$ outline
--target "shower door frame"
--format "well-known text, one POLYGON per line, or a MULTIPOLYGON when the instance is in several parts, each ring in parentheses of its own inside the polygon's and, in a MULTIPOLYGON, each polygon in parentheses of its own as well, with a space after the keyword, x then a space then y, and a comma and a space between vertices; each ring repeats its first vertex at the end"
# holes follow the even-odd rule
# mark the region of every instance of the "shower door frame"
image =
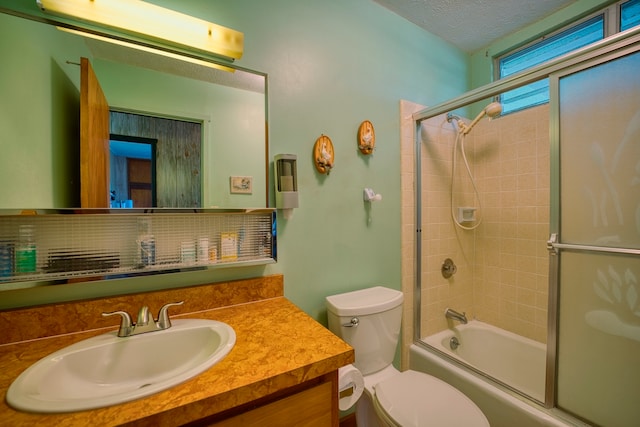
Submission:
MULTIPOLYGON (((422 218, 421 151, 420 130, 422 121, 487 99, 545 78, 550 78, 550 85, 553 81, 553 77, 586 63, 605 62, 613 57, 621 56, 626 52, 640 49, 640 28, 634 28, 607 38, 601 41, 567 54, 525 71, 470 91, 444 103, 418 111, 411 116, 414 123, 415 191, 415 221, 416 227, 414 253, 413 341, 418 344, 430 347, 421 341, 421 294, 422 218)), ((547 334, 547 355, 544 408, 556 408, 557 355, 558 299, 558 258, 553 251, 561 246, 550 239, 547 245, 549 252, 549 288, 547 334)), ((558 230, 559 214, 559 160, 557 155, 551 155, 551 194, 550 233, 558 230)), ((549 122, 551 153, 559 151, 559 108, 557 102, 551 103, 549 122)), ((539 403, 520 391, 507 387, 525 397, 534 404, 539 403)), ((496 382, 496 380, 475 369, 470 369, 496 382)))

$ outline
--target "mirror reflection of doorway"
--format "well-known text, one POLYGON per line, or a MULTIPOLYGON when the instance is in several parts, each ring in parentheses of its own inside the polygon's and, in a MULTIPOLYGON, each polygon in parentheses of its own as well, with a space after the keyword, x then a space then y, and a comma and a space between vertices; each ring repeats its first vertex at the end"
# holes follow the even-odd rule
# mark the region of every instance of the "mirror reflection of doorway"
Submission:
POLYGON ((134 208, 149 207, 157 207, 161 208, 172 207, 201 207, 202 169, 201 151, 203 134, 201 121, 189 121, 185 119, 159 117, 155 115, 113 110, 111 109, 109 125, 111 134, 123 135, 136 141, 155 140, 155 159, 151 166, 156 168, 153 173, 155 194, 154 205, 134 205, 134 208))
POLYGON ((111 206, 127 208, 140 207, 157 207, 156 192, 156 175, 155 171, 156 159, 156 139, 111 134, 109 146, 110 154, 110 180, 111 206))

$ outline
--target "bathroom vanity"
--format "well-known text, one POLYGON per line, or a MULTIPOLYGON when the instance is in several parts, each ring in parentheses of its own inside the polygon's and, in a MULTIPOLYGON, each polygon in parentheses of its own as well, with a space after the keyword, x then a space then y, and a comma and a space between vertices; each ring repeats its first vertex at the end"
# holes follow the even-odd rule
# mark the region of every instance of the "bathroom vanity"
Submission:
MULTIPOLYGON (((352 348, 302 311, 284 297, 282 274, 264 277, 87 301, 66 303, 0 312, 0 387, 3 399, 0 409, 2 424, 17 426, 99 425, 103 426, 130 425, 143 426, 205 425, 216 426, 255 425, 299 425, 338 426, 338 368, 354 362, 354 352, 352 348), (145 398, 103 408, 79 412, 55 414, 38 414, 18 411, 7 405, 4 397, 9 386, 21 372, 48 354, 74 343, 118 328, 118 319, 101 317, 101 312, 119 310, 135 313, 143 304, 155 311, 166 302, 185 300, 182 306, 172 307, 172 319, 196 318, 216 320, 229 324, 237 335, 236 345, 223 360, 203 373, 183 383, 145 398)), ((162 355, 143 355, 148 358, 162 355)))

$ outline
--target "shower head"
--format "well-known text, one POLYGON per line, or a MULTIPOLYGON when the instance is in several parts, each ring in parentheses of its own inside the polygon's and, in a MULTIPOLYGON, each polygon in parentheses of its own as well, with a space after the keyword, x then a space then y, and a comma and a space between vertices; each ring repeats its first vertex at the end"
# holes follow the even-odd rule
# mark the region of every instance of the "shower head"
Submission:
POLYGON ((462 129, 463 134, 468 134, 475 125, 486 115, 492 118, 498 117, 502 111, 502 107, 500 103, 496 102, 492 102, 486 106, 470 124, 462 129))
POLYGON ((502 113, 502 107, 500 103, 498 102, 492 102, 485 107, 484 111, 490 118, 494 118, 498 116, 502 113))

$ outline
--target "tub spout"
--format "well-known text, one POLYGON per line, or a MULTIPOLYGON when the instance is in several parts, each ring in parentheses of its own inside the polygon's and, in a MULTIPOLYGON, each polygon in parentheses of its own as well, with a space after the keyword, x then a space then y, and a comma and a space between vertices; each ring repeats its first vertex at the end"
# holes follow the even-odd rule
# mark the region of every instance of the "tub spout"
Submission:
POLYGON ((449 308, 448 307, 445 311, 445 317, 454 320, 456 320, 464 324, 467 324, 467 319, 466 314, 465 312, 461 313, 449 308))

